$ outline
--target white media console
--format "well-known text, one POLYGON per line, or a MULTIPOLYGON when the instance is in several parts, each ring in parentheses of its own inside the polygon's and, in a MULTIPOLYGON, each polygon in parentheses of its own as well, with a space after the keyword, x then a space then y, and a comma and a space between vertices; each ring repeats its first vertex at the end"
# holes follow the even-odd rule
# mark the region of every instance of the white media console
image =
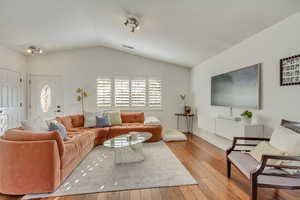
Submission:
POLYGON ((233 140, 233 137, 264 137, 264 126, 260 124, 246 124, 238 118, 232 117, 224 117, 220 116, 215 119, 215 134, 231 140, 233 140))

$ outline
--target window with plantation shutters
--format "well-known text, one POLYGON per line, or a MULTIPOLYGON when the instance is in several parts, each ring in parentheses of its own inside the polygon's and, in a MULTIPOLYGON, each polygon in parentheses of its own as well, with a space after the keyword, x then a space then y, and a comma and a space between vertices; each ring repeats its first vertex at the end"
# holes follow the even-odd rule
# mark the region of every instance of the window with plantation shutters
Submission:
POLYGON ((149 79, 148 82, 148 106, 152 108, 160 108, 162 105, 162 82, 161 80, 149 79))
POLYGON ((154 109, 162 107, 162 81, 158 79, 140 79, 118 78, 104 78, 100 77, 102 78, 97 78, 97 107, 108 108, 116 107, 131 108, 152 108, 154 109))
POLYGON ((97 107, 111 107, 112 105, 112 80, 107 78, 98 78, 97 81, 97 107))
POLYGON ((115 106, 118 107, 129 107, 130 105, 130 89, 129 80, 127 79, 115 79, 114 82, 114 90, 115 106))
POLYGON ((131 80, 131 99, 130 97, 131 102, 131 106, 134 107, 145 107, 146 105, 146 80, 131 80))

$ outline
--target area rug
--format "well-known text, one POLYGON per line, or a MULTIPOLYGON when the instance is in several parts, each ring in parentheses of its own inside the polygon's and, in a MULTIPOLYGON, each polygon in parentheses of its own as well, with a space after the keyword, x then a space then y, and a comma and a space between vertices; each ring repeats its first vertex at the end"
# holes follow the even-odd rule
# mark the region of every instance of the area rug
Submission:
POLYGON ((101 146, 94 148, 66 180, 58 189, 55 193, 36 194, 26 195, 22 199, 31 199, 47 197, 52 197, 70 195, 94 193, 138 189, 173 186, 197 184, 196 180, 191 175, 171 151, 164 142, 159 142, 155 143, 145 143, 143 148, 145 156, 145 161, 137 163, 114 165, 114 154, 111 149, 101 146))

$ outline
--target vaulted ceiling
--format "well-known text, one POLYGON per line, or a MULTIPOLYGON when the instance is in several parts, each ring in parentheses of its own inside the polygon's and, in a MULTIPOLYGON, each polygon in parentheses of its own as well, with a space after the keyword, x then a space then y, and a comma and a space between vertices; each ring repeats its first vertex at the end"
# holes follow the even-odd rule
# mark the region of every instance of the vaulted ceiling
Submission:
POLYGON ((30 45, 36 45, 42 48, 46 53, 54 51, 84 47, 97 46, 104 46, 130 52, 139 55, 189 67, 195 66, 206 59, 219 53, 258 32, 278 22, 295 13, 300 11, 300 0, 294 0, 0 0, 0 44, 24 53, 26 48, 30 45), (123 25, 124 19, 129 13, 138 16, 141 21, 141 30, 131 34, 123 25), (133 46, 134 50, 123 49, 122 44, 133 46))

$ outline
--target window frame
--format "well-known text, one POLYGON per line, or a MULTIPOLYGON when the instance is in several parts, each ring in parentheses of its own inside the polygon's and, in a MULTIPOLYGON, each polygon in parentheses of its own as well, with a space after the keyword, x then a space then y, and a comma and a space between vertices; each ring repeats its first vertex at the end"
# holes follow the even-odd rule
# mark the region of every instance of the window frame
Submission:
MULTIPOLYGON (((98 76, 95 80, 102 79, 110 79, 111 81, 111 106, 108 107, 100 106, 96 104, 97 109, 100 110, 112 110, 117 109, 125 111, 127 110, 130 111, 148 111, 146 110, 153 111, 162 111, 164 107, 163 94, 163 82, 162 78, 156 77, 141 77, 115 76, 98 76), (115 105, 115 79, 124 79, 129 80, 129 105, 128 107, 118 106, 115 105), (132 80, 145 80, 145 106, 132 106, 131 99, 131 95, 132 91, 131 90, 132 80), (149 104, 149 80, 159 80, 161 84, 160 86, 161 94, 160 99, 161 97, 161 103, 159 107, 150 107, 149 104)), ((98 98, 98 94, 96 90, 96 99, 98 98)), ((97 84, 96 82, 96 86, 97 88, 97 84)))

